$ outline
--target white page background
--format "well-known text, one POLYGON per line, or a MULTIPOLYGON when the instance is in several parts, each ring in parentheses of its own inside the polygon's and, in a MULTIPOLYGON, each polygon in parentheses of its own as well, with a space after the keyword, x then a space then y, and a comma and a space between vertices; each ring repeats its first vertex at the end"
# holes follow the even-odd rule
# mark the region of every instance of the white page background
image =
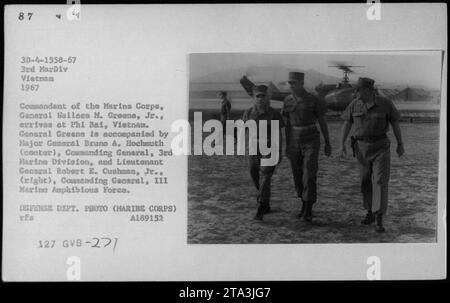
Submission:
MULTIPOLYGON (((81 259, 81 280, 148 280, 152 281, 221 280, 305 280, 366 279, 368 256, 378 256, 382 263, 382 279, 433 279, 446 277, 446 238, 444 217, 446 201, 446 130, 447 18, 444 4, 382 4, 380 21, 369 21, 366 17, 367 5, 280 5, 147 5, 81 6, 81 21, 64 20, 66 6, 7 6, 5 10, 5 69, 3 131, 4 220, 3 233, 3 278, 8 281, 66 281, 67 257, 75 255, 81 259), (18 222, 17 202, 53 203, 57 197, 17 194, 17 118, 19 110, 15 103, 36 101, 73 103, 91 100, 98 102, 109 100, 129 102, 145 101, 164 104, 168 114, 166 123, 187 117, 189 72, 188 57, 189 53, 221 52, 368 51, 369 50, 444 50, 441 114, 438 228, 438 244, 317 244, 261 245, 187 245, 187 157, 173 157, 165 167, 171 183, 168 189, 149 192, 137 191, 133 197, 125 197, 126 202, 174 201, 178 211, 163 224, 132 224, 122 215, 87 214, 83 216, 40 214, 37 223, 18 222), (57 81, 32 95, 18 91, 20 79, 19 66, 20 56, 42 56, 65 55, 77 56, 79 61, 68 75, 58 75, 57 81), (36 240, 56 237, 69 239, 108 234, 121 239, 115 252, 86 249, 37 250, 36 240), (31 22, 17 22, 18 11, 34 11, 31 22), (53 17, 62 12, 63 21, 53 17)), ((121 202, 124 198, 119 195, 85 196, 66 196, 61 197, 59 202, 121 202)))

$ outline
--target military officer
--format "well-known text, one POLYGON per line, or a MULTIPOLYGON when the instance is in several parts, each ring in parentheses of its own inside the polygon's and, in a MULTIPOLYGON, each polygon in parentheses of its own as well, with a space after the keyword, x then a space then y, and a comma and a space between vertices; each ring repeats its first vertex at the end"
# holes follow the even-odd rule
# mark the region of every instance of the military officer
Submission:
POLYGON ((390 123, 397 141, 397 153, 399 157, 404 154, 404 150, 401 132, 399 125, 400 114, 390 100, 380 96, 375 91, 374 86, 375 80, 368 78, 359 78, 357 85, 357 89, 356 98, 351 102, 342 115, 344 122, 342 132, 339 154, 342 156, 346 155, 345 141, 352 127, 354 130, 354 134, 351 138, 354 155, 357 159, 359 167, 361 179, 361 189, 363 197, 363 204, 367 212, 366 216, 361 223, 366 225, 376 222, 375 229, 378 232, 385 232, 382 221, 382 217, 386 212, 388 204, 388 183, 390 175, 390 141, 386 134, 389 129, 390 123))
MULTIPOLYGON (((282 137, 281 130, 284 126, 284 123, 280 113, 270 106, 270 99, 267 86, 263 85, 253 86, 253 106, 244 112, 243 121, 253 120, 256 122, 258 133, 256 142, 261 139, 259 132, 259 123, 265 119, 267 122, 267 146, 270 146, 271 126, 271 122, 275 120, 279 122, 279 140, 278 144, 279 148, 279 157, 278 164, 281 160, 281 145, 282 137)), ((255 186, 258 191, 257 201, 258 203, 258 207, 255 220, 262 220, 264 215, 270 212, 271 179, 276 166, 261 166, 261 157, 269 157, 271 155, 265 156, 260 155, 258 148, 258 153, 255 155, 249 155, 249 167, 250 175, 255 186)))
POLYGON ((285 98, 282 113, 286 127, 286 154, 290 160, 296 191, 298 196, 302 202, 301 212, 297 215, 310 223, 312 220, 312 207, 317 199, 317 182, 318 160, 320 145, 320 133, 316 125, 318 121, 325 143, 324 153, 328 158, 331 154, 331 148, 325 115, 326 109, 325 104, 313 95, 307 92, 304 88, 304 74, 299 72, 289 72, 289 82, 292 94, 285 98))
POLYGON ((226 91, 222 91, 218 93, 221 100, 221 104, 220 119, 221 122, 224 130, 226 129, 226 120, 230 119, 231 103, 227 97, 227 93, 226 91))

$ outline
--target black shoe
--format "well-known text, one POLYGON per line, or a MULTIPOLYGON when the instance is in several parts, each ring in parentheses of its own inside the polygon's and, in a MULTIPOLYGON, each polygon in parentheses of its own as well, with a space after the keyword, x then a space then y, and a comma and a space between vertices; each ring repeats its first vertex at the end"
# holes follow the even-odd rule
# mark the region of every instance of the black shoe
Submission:
POLYGON ((303 220, 308 222, 312 222, 312 207, 313 203, 309 202, 306 202, 305 210, 303 218, 303 220))
POLYGON ((301 212, 297 215, 300 219, 301 218, 304 216, 306 208, 306 202, 304 201, 302 201, 302 205, 301 212))
POLYGON ((259 212, 258 211, 254 218, 254 220, 258 220, 262 221, 263 219, 263 213, 259 212))
POLYGON ((369 225, 375 221, 375 215, 370 211, 369 210, 365 217, 361 222, 361 224, 368 225, 369 225))
POLYGON ((260 205, 257 210, 257 212, 254 218, 256 220, 263 220, 264 212, 265 214, 266 207, 265 207, 262 205, 260 205))
POLYGON ((383 233, 385 232, 385 228, 381 225, 376 225, 375 227, 375 231, 379 233, 383 233))
POLYGON ((385 231, 385 229, 382 224, 382 215, 380 214, 379 213, 376 217, 376 222, 375 231, 379 233, 384 233, 385 231))

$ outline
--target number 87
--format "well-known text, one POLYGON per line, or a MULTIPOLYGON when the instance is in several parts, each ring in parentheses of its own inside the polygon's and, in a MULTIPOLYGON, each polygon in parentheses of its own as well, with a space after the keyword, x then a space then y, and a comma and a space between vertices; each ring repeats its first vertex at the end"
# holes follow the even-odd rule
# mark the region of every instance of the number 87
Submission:
MULTIPOLYGON (((24 20, 24 13, 22 12, 20 12, 18 18, 20 20, 24 20)), ((33 14, 34 13, 29 13, 31 12, 27 13, 28 17, 28 20, 31 20, 31 18, 33 14)))

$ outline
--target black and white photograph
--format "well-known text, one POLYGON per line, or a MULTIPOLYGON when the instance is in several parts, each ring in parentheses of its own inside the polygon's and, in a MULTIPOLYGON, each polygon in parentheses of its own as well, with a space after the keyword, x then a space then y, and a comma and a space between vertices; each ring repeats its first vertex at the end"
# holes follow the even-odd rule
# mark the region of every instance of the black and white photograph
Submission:
POLYGON ((266 282, 369 280, 433 280, 446 278, 447 142, 447 15, 445 3, 387 3, 376 1, 353 3, 308 3, 112 4, 91 5, 78 0, 52 5, 14 4, 4 6, 4 82, 2 138, 3 191, 2 196, 2 282, 62 281, 137 281, 174 282, 176 289, 169 294, 158 288, 157 293, 178 301, 275 300, 276 289, 266 282), (194 282, 188 287, 178 285, 184 281, 194 282), (208 282, 226 282, 223 288, 208 282))
MULTIPOLYGON (((236 132, 226 133, 225 121, 278 120, 281 139, 280 158, 277 163, 265 166, 261 165, 261 154, 189 155, 188 164, 188 243, 200 244, 353 243, 436 243, 439 152, 439 130, 442 59, 442 52, 433 52, 273 53, 207 53, 190 55, 189 120, 193 126, 194 113, 201 113, 202 120, 219 120, 223 126, 223 138, 231 136, 232 140, 223 140, 223 149, 229 143, 237 145, 236 132)), ((206 138, 212 133, 204 132, 206 138)))

